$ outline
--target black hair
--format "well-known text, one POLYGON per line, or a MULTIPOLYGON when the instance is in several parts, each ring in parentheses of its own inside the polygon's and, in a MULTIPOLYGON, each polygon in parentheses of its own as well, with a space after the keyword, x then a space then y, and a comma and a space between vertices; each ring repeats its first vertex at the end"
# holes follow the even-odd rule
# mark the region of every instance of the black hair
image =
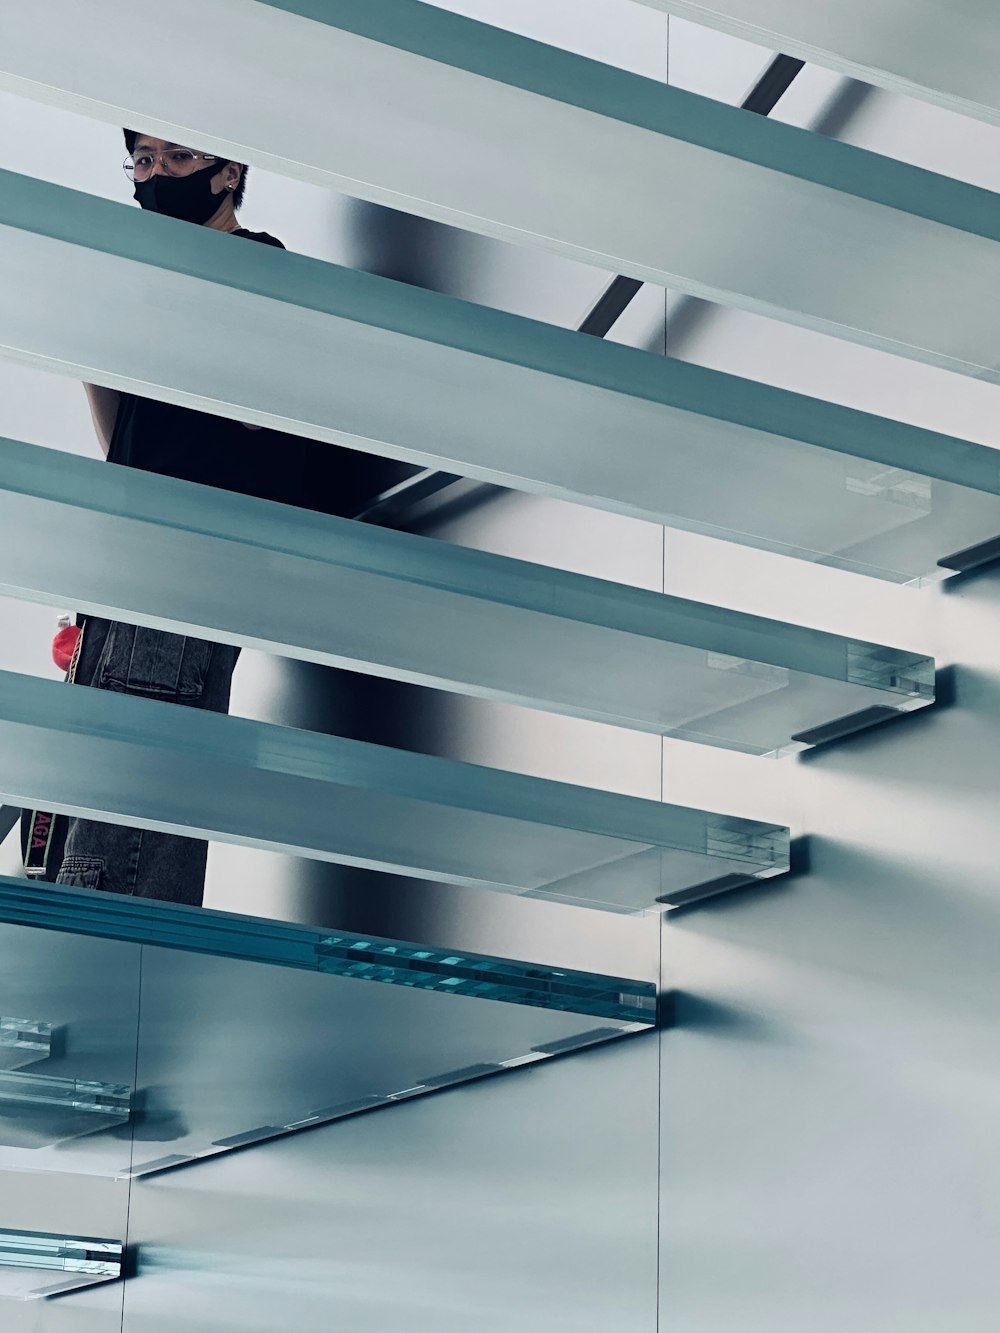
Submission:
MULTIPOLYGON (((234 209, 238 209, 242 203, 246 185, 247 169, 244 165, 238 184, 232 194, 234 209)), ((138 132, 130 129, 123 129, 126 148, 129 155, 133 155, 138 132)), ((225 165, 229 160, 220 159, 220 168, 225 165)))

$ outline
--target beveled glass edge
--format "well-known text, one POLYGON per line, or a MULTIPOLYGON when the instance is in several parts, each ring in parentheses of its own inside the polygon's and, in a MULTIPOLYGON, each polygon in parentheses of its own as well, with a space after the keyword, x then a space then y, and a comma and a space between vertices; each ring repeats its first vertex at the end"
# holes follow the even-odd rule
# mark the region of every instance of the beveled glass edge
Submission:
POLYGON ((718 101, 416 0, 379 0, 378 4, 357 5, 356 0, 261 0, 270 7, 546 97, 699 146, 993 240, 1000 240, 1000 219, 991 191, 794 126, 752 115, 718 101))
MULTIPOLYGON (((267 246, 232 246, 223 235, 20 174, 0 169, 0 224, 71 244, 418 339, 713 418, 1000 496, 1000 458, 988 446, 715 370, 619 344, 324 261, 267 246)), ((309 436, 312 425, 302 422, 296 429, 309 436)))
POLYGON ((111 1279, 122 1277, 124 1257, 123 1241, 106 1238, 69 1236, 65 1233, 49 1233, 0 1228, 0 1267, 50 1271, 103 1277, 111 1279))
POLYGON ((513 959, 430 948, 416 943, 336 932, 323 928, 103 893, 0 876, 0 922, 321 972, 602 1018, 628 1024, 653 1025, 656 1014, 656 987, 652 982, 538 965, 513 959))
POLYGON ((935 700, 935 663, 934 658, 849 639, 846 644, 847 657, 845 679, 851 684, 907 695, 913 700, 908 709, 935 700))
POLYGON ((377 981, 568 1012, 582 1013, 623 1022, 652 1022, 655 1015, 655 989, 654 984, 512 963, 504 960, 342 935, 325 935, 317 947, 319 971, 377 981))
POLYGON ((13 1071, 0 1071, 0 1102, 12 1102, 54 1109, 77 1111, 86 1116, 93 1115, 128 1118, 132 1109, 132 1089, 127 1085, 41 1074, 17 1070, 13 1071))
MULTIPOLYGON (((67 455, 54 470, 49 449, 0 436, 0 491, 33 497, 129 521, 147 522, 175 533, 191 532, 261 550, 275 551, 336 568, 347 568, 449 593, 587 625, 897 693, 933 700, 934 658, 815 629, 428 538, 283 505, 134 469, 111 468, 99 460, 67 455)), ((203 638, 204 625, 194 629, 203 638)))
POLYGON ((789 830, 783 826, 769 826, 760 822, 735 816, 712 815, 707 822, 706 850, 708 854, 730 862, 744 863, 747 867, 747 874, 755 878, 768 878, 788 870, 789 858, 789 830))

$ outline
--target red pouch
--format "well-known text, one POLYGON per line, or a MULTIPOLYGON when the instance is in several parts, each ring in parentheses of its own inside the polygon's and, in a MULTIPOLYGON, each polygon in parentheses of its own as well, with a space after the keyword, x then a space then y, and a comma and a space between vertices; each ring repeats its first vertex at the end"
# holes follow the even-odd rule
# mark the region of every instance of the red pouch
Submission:
POLYGON ((64 672, 69 670, 81 631, 74 623, 60 627, 53 640, 52 647, 52 657, 57 667, 64 672))

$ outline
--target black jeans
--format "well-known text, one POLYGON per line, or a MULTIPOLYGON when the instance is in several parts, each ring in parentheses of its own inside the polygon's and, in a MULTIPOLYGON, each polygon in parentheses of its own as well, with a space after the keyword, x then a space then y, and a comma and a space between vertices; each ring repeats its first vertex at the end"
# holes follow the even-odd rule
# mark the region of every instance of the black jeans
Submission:
MULTIPOLYGON (((137 695, 218 712, 228 712, 232 674, 240 652, 238 648, 89 616, 85 620, 73 681, 78 685, 137 695)), ((194 905, 202 904, 208 844, 203 840, 72 817, 66 821, 65 841, 55 883, 194 905)))

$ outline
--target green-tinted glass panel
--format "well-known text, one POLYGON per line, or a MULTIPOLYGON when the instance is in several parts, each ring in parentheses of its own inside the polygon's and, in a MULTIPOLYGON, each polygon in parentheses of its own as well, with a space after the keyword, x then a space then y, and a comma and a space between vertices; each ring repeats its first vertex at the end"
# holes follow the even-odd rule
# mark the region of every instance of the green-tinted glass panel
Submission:
POLYGON ((734 873, 749 879, 778 875, 788 868, 788 828, 566 784, 126 695, 0 672, 0 795, 6 804, 76 814, 117 823, 233 842, 433 881, 568 900, 620 910, 641 910, 734 873))
MULTIPOLYGON (((0 278, 6 298, 0 316, 0 356, 251 422, 486 481, 545 494, 901 582, 943 576, 941 562, 1000 535, 1000 470, 995 449, 532 321, 274 249, 9 174, 0 177, 0 278), (91 315, 110 289, 117 297, 98 326, 91 315)), ((977 291, 989 284, 977 267, 977 291)))
POLYGON ((791 737, 876 705, 905 712, 933 701, 933 660, 915 654, 332 517, 86 459, 65 458, 53 469, 51 451, 0 439, 0 523, 6 536, 0 590, 19 597, 272 652, 758 753, 780 752, 794 746, 791 737), (114 552, 114 560, 78 560, 80 550, 114 552), (336 616, 319 614, 318 607, 334 605, 336 616))

